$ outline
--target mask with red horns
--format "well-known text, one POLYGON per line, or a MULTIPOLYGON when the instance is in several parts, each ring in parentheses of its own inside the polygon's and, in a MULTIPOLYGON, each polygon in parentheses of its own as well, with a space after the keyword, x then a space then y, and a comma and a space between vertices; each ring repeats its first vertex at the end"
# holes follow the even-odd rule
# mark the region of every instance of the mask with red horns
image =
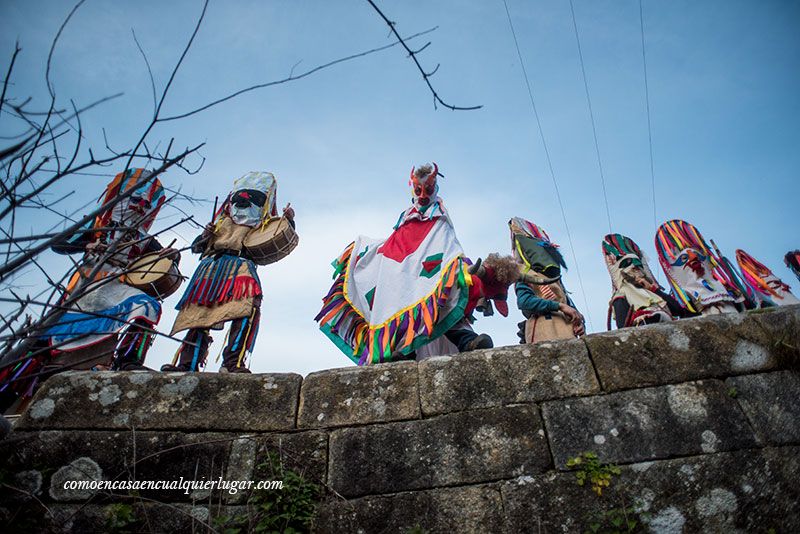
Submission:
POLYGON ((411 169, 409 184, 412 188, 412 196, 413 204, 421 211, 423 211, 434 202, 437 196, 438 192, 437 176, 439 175, 437 163, 432 163, 432 168, 431 172, 421 176, 417 175, 415 167, 411 169))

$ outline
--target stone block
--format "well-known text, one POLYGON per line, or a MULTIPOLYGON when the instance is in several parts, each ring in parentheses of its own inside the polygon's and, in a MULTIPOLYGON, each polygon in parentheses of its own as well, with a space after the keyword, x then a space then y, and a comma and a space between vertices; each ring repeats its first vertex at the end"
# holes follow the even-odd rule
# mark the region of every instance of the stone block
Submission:
POLYGON ((101 505, 69 505, 59 504, 50 506, 45 512, 37 503, 27 503, 22 506, 8 506, 0 505, 0 527, 5 527, 3 531, 19 533, 25 532, 48 533, 81 532, 93 533, 108 532, 216 532, 214 518, 246 512, 239 507, 226 507, 207 503, 187 504, 159 503, 147 503, 135 500, 129 500, 101 505))
POLYGON ((328 478, 331 488, 348 498, 371 494, 395 493, 399 491, 484 482, 544 471, 551 463, 539 413, 535 406, 515 406, 455 413, 423 420, 333 430, 330 437, 328 478))
POLYGON ((485 485, 400 493, 388 495, 372 496, 346 501, 335 499, 328 500, 319 507, 314 530, 319 533, 364 532, 369 533, 376 532, 405 534, 415 531, 430 533, 480 533, 501 531, 503 522, 500 494, 496 487, 485 485))
POLYGON ((16 430, 47 429, 173 430, 254 431, 287 430, 294 429, 300 386, 303 378, 295 374, 161 373, 138 371, 134 372, 68 372, 56 375, 44 383, 16 426, 16 430))
POLYGON ((564 470, 567 459, 587 451, 596 452, 603 462, 628 463, 670 457, 740 449, 756 445, 756 439, 740 408, 728 394, 725 384, 716 380, 711 380, 627 391, 600 396, 545 402, 542 411, 556 468, 564 470))
POLYGON ((726 382, 730 394, 735 396, 762 443, 778 445, 791 444, 800 444, 800 404, 796 401, 800 395, 800 375, 795 371, 781 371, 779 372, 750 375, 729 378, 726 382))
POLYGON ((420 396, 423 413, 427 415, 521 403, 535 402, 548 399, 586 395, 598 392, 599 388, 585 344, 579 339, 513 347, 507 347, 425 360, 419 363, 420 396))
POLYGON ((584 338, 604 390, 612 391, 713 377, 721 377, 780 368, 788 357, 800 358, 800 305, 738 314, 730 314, 679 320, 671 323, 624 329, 602 334, 594 334, 584 338), (779 340, 793 338, 794 344, 780 344, 779 340))
MULTIPOLYGON (((286 470, 290 470, 310 482, 323 485, 326 481, 328 454, 327 453, 328 435, 320 430, 288 434, 269 434, 242 436, 232 441, 226 477, 227 480, 279 481, 284 480, 286 470)), ((226 502, 233 504, 245 503, 251 492, 242 492, 225 496, 226 502)))
POLYGON ((588 486, 578 486, 574 473, 548 473, 536 476, 519 478, 501 485, 506 526, 508 533, 571 532, 591 532, 594 524, 599 532, 628 531, 612 524, 615 517, 622 516, 636 522, 635 530, 665 533, 701 532, 797 532, 800 528, 800 510, 797 506, 800 491, 795 481, 800 468, 800 448, 783 448, 740 451, 649 462, 623 466, 621 475, 614 477, 601 496, 596 496, 588 486))
POLYGON ((106 501, 114 495, 129 496, 136 493, 150 499, 178 502, 204 499, 220 492, 205 490, 196 491, 180 489, 141 489, 134 492, 129 489, 107 491, 65 488, 65 482, 82 480, 127 481, 196 481, 224 479, 231 443, 236 439, 235 435, 214 433, 186 434, 175 432, 88 432, 69 430, 61 431, 15 432, 13 438, 0 443, 0 454, 4 459, 4 468, 29 493, 44 501, 73 502, 106 501))
POLYGON ((343 368, 312 373, 305 378, 301 390, 298 424, 299 428, 317 428, 366 424, 420 418, 420 411, 417 367, 414 362, 398 362, 373 366, 343 368))

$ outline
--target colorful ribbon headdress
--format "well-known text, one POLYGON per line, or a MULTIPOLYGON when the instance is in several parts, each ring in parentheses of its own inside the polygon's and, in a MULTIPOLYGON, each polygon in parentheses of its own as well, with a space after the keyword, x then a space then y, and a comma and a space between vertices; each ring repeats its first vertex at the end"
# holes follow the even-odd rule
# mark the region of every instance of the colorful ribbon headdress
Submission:
POLYGON ((151 226, 166 199, 164 189, 158 178, 148 179, 152 173, 142 168, 134 168, 120 173, 109 183, 102 198, 102 205, 109 203, 118 196, 133 190, 129 199, 120 201, 114 206, 96 217, 94 227, 99 228, 108 227, 112 222, 121 223, 124 219, 127 212, 131 210, 131 202, 138 202, 144 211, 143 217, 138 226, 145 233, 151 226))
POLYGON ((512 250, 514 257, 528 268, 543 274, 549 278, 559 279, 561 275, 561 268, 567 269, 565 261, 559 250, 559 246, 552 241, 544 230, 531 222, 519 217, 515 217, 508 221, 512 245, 512 250))
POLYGON ((783 291, 787 291, 791 288, 774 275, 770 269, 751 256, 743 250, 737 248, 736 253, 736 259, 745 280, 750 287, 759 293, 769 298, 774 297, 779 299, 783 298, 774 288, 769 285, 767 279, 772 278, 773 282, 778 284, 783 291))
MULTIPOLYGON (((602 247, 604 254, 613 256, 616 260, 620 262, 619 268, 623 269, 630 265, 634 265, 640 267, 645 276, 651 284, 658 285, 655 277, 649 267, 646 257, 638 245, 630 238, 621 234, 607 234, 602 243, 602 247)), ((614 281, 612 275, 612 283, 616 284, 614 281)))
MULTIPOLYGON (((666 273, 681 252, 686 249, 694 249, 709 259, 713 271, 713 275, 738 302, 744 301, 748 308, 754 307, 754 297, 751 290, 745 285, 732 263, 722 255, 712 241, 710 247, 697 228, 687 222, 675 219, 665 222, 658 228, 655 238, 655 245, 661 265, 666 273)), ((688 298, 678 286, 670 278, 670 283, 677 296, 687 305, 688 298)))

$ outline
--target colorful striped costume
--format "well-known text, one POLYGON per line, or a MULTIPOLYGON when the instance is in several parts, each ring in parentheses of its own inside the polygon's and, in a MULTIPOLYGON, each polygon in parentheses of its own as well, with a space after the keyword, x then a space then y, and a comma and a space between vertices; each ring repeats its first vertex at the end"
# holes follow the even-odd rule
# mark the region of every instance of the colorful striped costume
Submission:
POLYGON ((620 234, 609 234, 604 237, 602 248, 606 264, 611 278, 613 291, 608 310, 607 329, 611 330, 611 320, 614 318, 618 328, 643 325, 673 320, 673 316, 684 316, 685 314, 675 299, 663 291, 650 269, 645 255, 633 240, 620 234))
POLYGON ((527 320, 518 324, 520 329, 518 335, 523 343, 536 343, 542 341, 562 339, 571 339, 581 334, 584 326, 572 323, 560 309, 560 304, 575 308, 561 280, 561 269, 567 269, 566 264, 556 244, 550 239, 546 232, 535 224, 519 217, 514 217, 509 222, 513 256, 523 266, 522 273, 532 272, 543 278, 541 283, 517 282, 515 286, 518 307, 527 320))
POLYGON ((277 215, 276 200, 277 183, 272 173, 252 172, 235 181, 233 190, 214 215, 213 226, 196 239, 192 246, 193 252, 202 254, 202 259, 176 308, 179 312, 172 330, 172 334, 187 330, 184 340, 171 365, 162 366, 162 371, 196 371, 205 366, 208 349, 211 342, 210 329, 222 329, 225 322, 231 323, 222 355, 223 360, 222 369, 231 372, 249 372, 245 359, 253 350, 259 327, 262 290, 255 263, 248 255, 242 243, 249 232, 277 215))
POLYGON ((761 307, 783 305, 800 304, 800 300, 791 293, 790 287, 773 274, 771 270, 741 249, 736 249, 736 258, 744 279, 747 284, 757 296, 761 307))
POLYGON ((751 307, 753 302, 748 296, 748 291, 732 264, 716 250, 712 250, 698 230, 691 224, 681 220, 671 220, 663 224, 658 228, 655 239, 655 245, 661 265, 670 283, 673 292, 682 305, 692 312, 704 315, 738 311, 746 306, 751 307))
MULTIPOLYGON (((342 352, 359 366, 413 358, 416 350, 444 335, 464 319, 472 279, 467 269, 468 264, 442 200, 436 194, 438 187, 435 180, 438 170, 434 165, 432 171, 421 178, 412 170, 411 178, 413 205, 401 214, 392 234, 386 239, 373 239, 362 236, 348 246, 334 262, 334 283, 323 301, 322 309, 315 318, 321 329, 342 352)), ((470 330, 453 342, 465 347, 478 336, 470 330)))
POLYGON ((125 192, 131 195, 97 216, 93 224, 51 248, 59 254, 84 253, 83 261, 71 278, 61 299, 62 304, 82 284, 82 296, 70 305, 59 321, 47 330, 29 359, 0 371, 0 392, 10 387, 22 395, 31 395, 38 381, 35 375, 43 370, 88 369, 95 365, 125 370, 142 368, 154 335, 151 331, 161 318, 161 306, 159 301, 138 289, 125 284, 120 276, 125 267, 145 254, 162 249, 158 241, 147 233, 165 200, 164 188, 157 178, 149 179, 151 172, 138 168, 119 173, 108 185, 100 200, 104 206, 125 192), (87 246, 97 243, 114 245, 117 251, 104 263, 98 265, 98 254, 87 251, 87 246), (97 269, 92 279, 87 278, 97 269))

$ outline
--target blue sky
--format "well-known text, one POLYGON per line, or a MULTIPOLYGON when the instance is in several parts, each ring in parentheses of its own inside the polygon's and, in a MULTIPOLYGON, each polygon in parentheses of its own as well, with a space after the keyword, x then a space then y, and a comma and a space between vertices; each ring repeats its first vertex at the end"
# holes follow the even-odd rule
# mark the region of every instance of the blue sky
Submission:
MULTIPOLYGON (((180 207, 205 222, 215 196, 225 197, 233 180, 249 170, 269 170, 279 178, 278 200, 296 208, 300 247, 283 262, 260 269, 265 293, 261 329, 251 369, 262 372, 309 372, 350 363, 318 330, 312 320, 331 281, 330 260, 359 234, 384 238, 409 200, 407 177, 412 165, 436 160, 445 176, 439 187, 466 253, 473 258, 495 251, 510 252, 506 220, 517 215, 538 223, 562 246, 570 268, 564 282, 594 331, 604 330, 610 283, 599 246, 608 226, 569 2, 507 0, 532 87, 576 253, 570 248, 502 1, 453 2, 387 1, 378 3, 404 36, 438 26, 436 31, 414 41, 417 46, 433 42, 419 58, 428 70, 442 64, 432 81, 442 98, 453 105, 484 105, 480 111, 434 110, 430 93, 409 58, 397 47, 336 66, 302 80, 250 93, 189 118, 162 124, 149 137, 150 147, 174 137, 177 148, 203 143, 204 168, 192 177, 176 169, 162 177, 166 185, 210 202, 180 207)), ((744 248, 791 285, 799 285, 782 262, 784 252, 800 247, 797 218, 800 153, 800 3, 785 1, 643 1, 658 221, 681 217, 693 223, 732 259, 735 248, 744 248)), ((338 1, 211 2, 204 23, 165 103, 165 115, 178 114, 243 87, 285 77, 299 60, 296 72, 341 57, 390 43, 387 27, 364 1, 338 1)), ((87 145, 103 153, 102 127, 114 147, 127 147, 137 140, 152 114, 152 94, 146 68, 130 33, 133 28, 148 57, 159 89, 163 88, 201 10, 200 1, 88 1, 79 9, 63 34, 53 58, 52 78, 60 103, 82 105, 119 91, 125 95, 82 116, 87 145)), ((614 230, 632 237, 648 253, 656 272, 652 197, 638 1, 573 0, 614 230)), ((41 109, 47 106, 44 67, 51 40, 72 5, 66 1, 0 1, 0 52, 4 72, 17 38, 23 50, 16 65, 12 97, 32 96, 41 109)), ((512 317, 480 318, 475 327, 492 335, 496 345, 516 343, 517 312, 512 304, 512 317)), ((79 192, 64 205, 78 207, 97 195, 117 169, 108 169, 108 177, 83 176, 63 187, 79 192)), ((155 367, 171 358, 177 344, 160 338, 147 361, 155 367)), ((41 231, 46 214, 25 212, 18 224, 18 233, 41 231)), ((179 293, 167 300, 160 328, 170 330, 179 293)), ((67 270, 68 262, 47 252, 42 259, 53 272, 67 270)), ((167 208, 153 227, 156 231, 181 217, 178 211, 167 208)), ((164 238, 185 245, 195 237, 189 226, 164 238)), ((191 276, 197 259, 185 252, 181 271, 191 276)), ((33 270, 21 285, 32 291, 38 282, 33 270)), ((10 134, 10 120, 1 118, 0 135, 10 134)), ((212 360, 220 348, 223 335, 216 335, 212 360)))

